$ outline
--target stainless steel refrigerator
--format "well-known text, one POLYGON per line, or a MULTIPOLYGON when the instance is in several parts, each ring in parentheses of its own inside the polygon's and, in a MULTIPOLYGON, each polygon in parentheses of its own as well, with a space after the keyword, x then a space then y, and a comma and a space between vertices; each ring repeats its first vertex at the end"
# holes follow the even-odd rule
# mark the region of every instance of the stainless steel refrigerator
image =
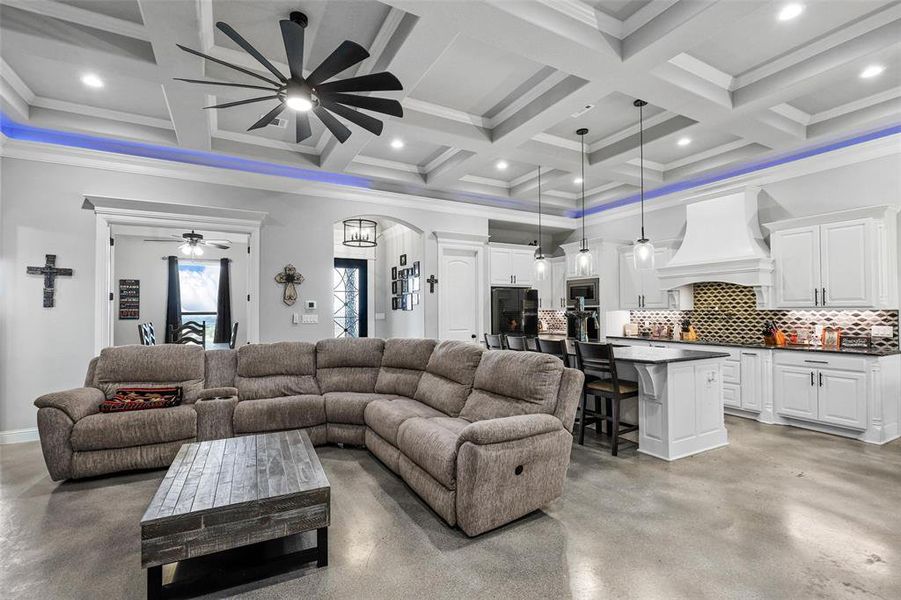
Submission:
POLYGON ((533 289, 502 287, 491 287, 491 334, 536 336, 538 332, 538 291, 533 289))

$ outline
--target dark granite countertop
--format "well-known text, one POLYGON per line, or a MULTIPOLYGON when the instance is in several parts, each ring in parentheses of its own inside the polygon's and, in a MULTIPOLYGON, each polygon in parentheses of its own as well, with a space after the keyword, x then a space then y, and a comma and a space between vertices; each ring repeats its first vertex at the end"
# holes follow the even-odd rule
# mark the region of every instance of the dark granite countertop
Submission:
POLYGON ((838 349, 830 348, 826 349, 804 345, 770 346, 760 343, 740 343, 724 341, 708 341, 704 340, 690 341, 656 338, 645 336, 606 336, 612 340, 632 340, 655 341, 663 343, 683 344, 687 345, 714 346, 760 349, 768 349, 784 351, 792 351, 871 356, 877 357, 901 354, 901 350, 878 349, 874 348, 866 349, 838 349))
MULTIPOLYGON (((617 361, 648 364, 660 364, 717 358, 724 358, 729 357, 728 353, 681 349, 672 349, 645 347, 619 347, 614 349, 614 355, 617 361)), ((538 338, 553 340, 566 340, 568 353, 573 356, 575 355, 574 339, 563 335, 541 334, 538 338)))

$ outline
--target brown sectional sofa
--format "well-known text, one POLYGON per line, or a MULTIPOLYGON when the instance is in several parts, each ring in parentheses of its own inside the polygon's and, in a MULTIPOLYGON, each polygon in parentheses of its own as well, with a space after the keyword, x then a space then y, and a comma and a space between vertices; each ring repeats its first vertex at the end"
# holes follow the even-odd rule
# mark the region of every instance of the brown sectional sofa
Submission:
POLYGON ((134 469, 167 467, 183 443, 282 430, 305 429, 314 444, 332 443, 365 446, 404 481, 449 524, 473 537, 529 513, 561 495, 571 448, 571 431, 583 383, 582 373, 543 353, 488 351, 470 343, 416 339, 369 339, 327 339, 317 343, 285 342, 244 346, 237 350, 204 350, 195 346, 165 345, 106 348, 89 366, 84 388, 48 394, 37 399, 39 432, 46 464, 53 480, 81 478, 134 469), (181 385, 185 392, 185 404, 171 408, 108 414, 99 413, 99 404, 121 385, 181 385))

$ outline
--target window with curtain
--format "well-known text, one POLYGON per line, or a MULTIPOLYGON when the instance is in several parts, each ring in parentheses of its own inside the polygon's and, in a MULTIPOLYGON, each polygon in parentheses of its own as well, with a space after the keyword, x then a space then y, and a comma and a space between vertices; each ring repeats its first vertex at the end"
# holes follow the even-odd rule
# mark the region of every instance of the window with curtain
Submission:
POLYGON ((205 323, 206 336, 209 341, 214 339, 217 315, 220 264, 218 260, 179 260, 179 277, 181 308, 181 322, 193 321, 205 323))

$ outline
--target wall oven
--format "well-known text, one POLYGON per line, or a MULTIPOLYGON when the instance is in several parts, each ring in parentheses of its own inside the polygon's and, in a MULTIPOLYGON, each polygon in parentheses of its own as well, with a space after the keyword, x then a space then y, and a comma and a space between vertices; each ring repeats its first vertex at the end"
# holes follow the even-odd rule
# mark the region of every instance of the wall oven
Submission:
POLYGON ((578 296, 585 298, 585 307, 599 308, 600 302, 599 278, 587 278, 585 279, 573 279, 567 280, 567 307, 571 308, 576 305, 578 296))

